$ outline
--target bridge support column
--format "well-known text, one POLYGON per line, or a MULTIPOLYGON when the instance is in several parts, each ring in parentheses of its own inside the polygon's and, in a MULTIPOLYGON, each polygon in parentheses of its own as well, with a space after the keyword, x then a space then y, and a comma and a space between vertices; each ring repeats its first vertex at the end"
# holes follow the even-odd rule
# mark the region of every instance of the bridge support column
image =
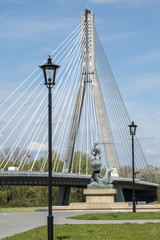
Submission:
POLYGON ((59 189, 57 201, 56 205, 59 206, 67 206, 69 203, 70 187, 59 187, 59 189))
POLYGON ((122 187, 120 186, 116 186, 117 191, 116 198, 116 202, 125 202, 125 200, 122 187))

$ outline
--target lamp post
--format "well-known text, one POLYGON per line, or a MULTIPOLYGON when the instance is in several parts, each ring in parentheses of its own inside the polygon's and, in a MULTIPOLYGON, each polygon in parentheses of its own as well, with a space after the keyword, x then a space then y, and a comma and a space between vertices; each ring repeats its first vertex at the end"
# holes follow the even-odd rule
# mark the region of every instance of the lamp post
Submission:
POLYGON ((128 126, 130 130, 130 134, 132 137, 132 172, 133 188, 132 202, 133 204, 133 211, 135 214, 136 210, 136 204, 135 189, 135 177, 134 162, 134 136, 136 135, 136 131, 137 125, 134 124, 134 121, 132 121, 132 124, 128 126))
POLYGON ((47 63, 40 66, 39 66, 43 71, 43 72, 45 83, 44 83, 48 89, 48 169, 49 173, 48 178, 48 189, 49 193, 48 198, 48 215, 47 219, 48 219, 47 223, 48 229, 48 240, 53 240, 53 224, 52 205, 52 91, 51 93, 52 88, 55 84, 55 82, 56 70, 60 67, 57 65, 52 63, 52 58, 49 56, 47 60, 47 63))

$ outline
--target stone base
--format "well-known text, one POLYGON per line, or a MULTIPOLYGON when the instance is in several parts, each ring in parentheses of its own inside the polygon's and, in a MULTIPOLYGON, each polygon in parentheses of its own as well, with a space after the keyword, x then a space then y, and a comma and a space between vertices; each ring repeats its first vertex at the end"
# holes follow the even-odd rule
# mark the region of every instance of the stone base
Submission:
MULTIPOLYGON (((132 212, 133 210, 130 202, 115 202, 115 199, 116 189, 84 189, 83 192, 85 196, 86 194, 86 202, 72 203, 71 202, 69 206, 54 206, 52 207, 53 211, 92 211, 90 210, 96 211, 100 211, 105 210, 103 211, 118 212, 132 212)), ((151 211, 149 212, 158 211, 160 212, 160 204, 156 204, 154 205, 137 205, 136 207, 136 211, 138 212, 151 211)))
MULTIPOLYGON (((131 212, 133 211, 132 207, 129 203, 125 202, 121 203, 116 202, 111 204, 109 203, 108 203, 104 205, 89 204, 83 203, 72 203, 68 206, 54 206, 52 207, 53 211, 69 211, 67 212, 74 211, 83 211, 98 211, 117 212, 131 212)), ((156 211, 160 212, 160 205, 157 204, 153 205, 140 205, 136 206, 136 212, 158 212, 156 211)))
POLYGON ((85 189, 84 188, 83 193, 86 197, 86 204, 96 204, 101 205, 101 204, 103 205, 109 203, 114 203, 115 201, 116 189, 85 189))

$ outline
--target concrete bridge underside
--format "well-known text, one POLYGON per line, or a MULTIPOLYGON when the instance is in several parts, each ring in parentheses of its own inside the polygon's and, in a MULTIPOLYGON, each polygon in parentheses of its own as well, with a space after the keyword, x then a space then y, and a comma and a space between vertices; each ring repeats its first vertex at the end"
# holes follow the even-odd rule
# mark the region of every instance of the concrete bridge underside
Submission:
MULTIPOLYGON (((48 186, 48 172, 14 172, 2 171, 0 174, 0 185, 24 185, 29 186, 27 185, 38 186, 48 186)), ((52 180, 52 185, 55 186, 61 187, 62 191, 68 189, 69 191, 70 187, 82 188, 87 188, 87 184, 89 184, 91 176, 91 175, 82 174, 60 173, 53 173, 52 180)), ((154 183, 151 183, 140 181, 137 179, 135 180, 136 196, 136 200, 138 201, 142 201, 151 202, 156 200, 156 196, 158 184, 154 183)), ((128 201, 132 201, 132 180, 131 178, 127 178, 113 177, 113 182, 114 186, 117 190, 116 201, 119 202, 128 201), (122 196, 121 192, 122 190, 124 198, 120 197, 122 196)), ((67 201, 66 204, 67 206, 67 201)))

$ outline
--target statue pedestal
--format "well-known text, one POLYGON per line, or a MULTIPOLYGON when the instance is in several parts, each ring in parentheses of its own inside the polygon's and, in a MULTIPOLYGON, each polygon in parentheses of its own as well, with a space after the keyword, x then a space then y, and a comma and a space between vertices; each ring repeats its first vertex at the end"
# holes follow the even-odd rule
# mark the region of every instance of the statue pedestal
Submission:
POLYGON ((104 204, 102 205, 109 203, 114 203, 115 201, 116 189, 85 189, 84 188, 83 193, 86 197, 86 203, 89 204, 97 204, 99 205, 104 204))
POLYGON ((115 197, 117 190, 115 189, 84 189, 83 192, 86 197, 86 202, 80 202, 70 203, 70 205, 68 206, 54 206, 53 209, 55 211, 92 211, 90 210, 99 211, 103 211, 101 210, 110 211, 114 211, 112 212, 119 211, 132 211, 132 206, 129 205, 128 202, 115 202, 115 197))

